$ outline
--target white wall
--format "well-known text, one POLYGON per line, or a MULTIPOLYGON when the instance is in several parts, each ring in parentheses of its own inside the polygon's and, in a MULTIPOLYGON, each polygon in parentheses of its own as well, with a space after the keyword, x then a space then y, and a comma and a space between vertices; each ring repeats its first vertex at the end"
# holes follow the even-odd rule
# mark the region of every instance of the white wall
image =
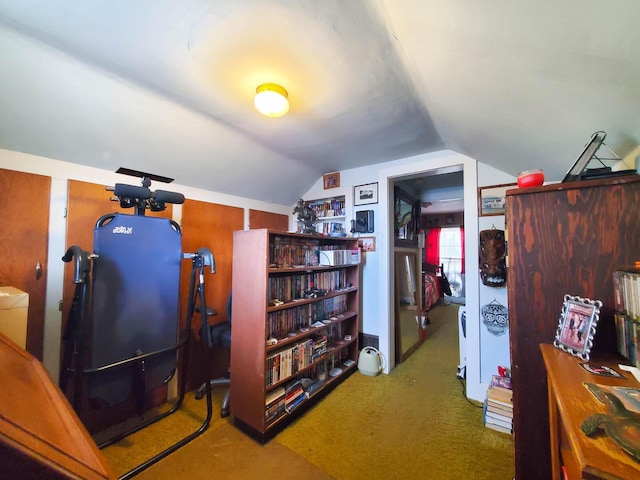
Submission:
MULTIPOLYGON (((64 263, 61 258, 66 251, 66 229, 65 210, 67 206, 67 180, 72 179, 108 186, 120 183, 140 185, 140 178, 117 174, 113 172, 8 150, 0 149, 0 168, 38 174, 52 177, 50 209, 48 265, 45 266, 47 274, 43 363, 53 378, 58 378, 61 338, 60 340, 62 319, 57 305, 62 298, 64 263)), ((293 206, 272 204, 172 183, 170 185, 152 182, 152 191, 158 188, 182 193, 189 199, 245 208, 245 222, 244 229, 248 228, 248 209, 254 209, 290 215, 293 206)), ((180 205, 175 205, 173 217, 180 224, 182 210, 180 205)), ((210 246, 211 250, 216 254, 215 246, 210 246)))
MULTIPOLYGON (((480 312, 480 376, 482 384, 488 384, 493 374, 498 374, 497 366, 504 366, 510 368, 510 358, 509 329, 504 335, 496 336, 491 333, 483 323, 482 313, 480 312)), ((516 183, 516 178, 487 165, 478 163, 478 187, 493 185, 516 183)), ((479 280, 479 292, 480 308, 494 301, 508 307, 507 292, 507 287, 492 287, 486 286, 479 280)), ((505 215, 479 217, 478 224, 480 231, 494 228, 504 230, 505 226, 505 215)))

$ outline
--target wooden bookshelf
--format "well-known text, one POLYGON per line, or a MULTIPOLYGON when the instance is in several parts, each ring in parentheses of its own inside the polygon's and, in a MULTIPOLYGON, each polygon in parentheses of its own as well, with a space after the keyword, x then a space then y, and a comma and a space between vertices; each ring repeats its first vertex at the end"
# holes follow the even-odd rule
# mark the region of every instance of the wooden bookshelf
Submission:
POLYGON ((235 232, 233 254, 231 372, 231 413, 236 426, 261 442, 269 439, 355 371, 358 353, 359 263, 360 254, 356 239, 288 233, 261 229, 235 232), (314 387, 302 402, 289 412, 283 408, 275 417, 267 419, 265 402, 303 378, 306 388, 311 381, 314 387), (345 260, 335 265, 320 265, 320 250, 346 251, 345 260))

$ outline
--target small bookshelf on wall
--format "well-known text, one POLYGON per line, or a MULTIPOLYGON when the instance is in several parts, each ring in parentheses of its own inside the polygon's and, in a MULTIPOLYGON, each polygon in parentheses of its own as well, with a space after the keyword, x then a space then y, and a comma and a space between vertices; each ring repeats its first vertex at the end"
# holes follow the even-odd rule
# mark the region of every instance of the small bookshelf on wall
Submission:
POLYGON ((323 397, 356 370, 358 354, 358 324, 360 251, 357 244, 357 239, 281 232, 265 229, 234 232, 232 302, 233 319, 231 349, 231 412, 235 426, 261 442, 265 442, 323 397))
POLYGON ((617 348, 618 352, 636 367, 640 367, 640 265, 617 268, 613 273, 614 305, 614 319, 616 332, 617 348))
POLYGON ((345 195, 326 198, 309 200, 305 202, 315 213, 318 220, 316 224, 316 229, 320 235, 332 235, 339 236, 348 233, 345 224, 346 218, 345 195))

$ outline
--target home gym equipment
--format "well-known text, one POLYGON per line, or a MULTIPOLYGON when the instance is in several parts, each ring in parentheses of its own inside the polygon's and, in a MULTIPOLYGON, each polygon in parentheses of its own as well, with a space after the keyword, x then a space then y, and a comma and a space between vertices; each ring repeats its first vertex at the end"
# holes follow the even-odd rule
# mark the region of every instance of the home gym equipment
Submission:
MULTIPOLYGON (((97 221, 94 230, 94 253, 89 253, 74 245, 68 249, 62 259, 66 262, 74 261, 74 281, 76 288, 63 339, 64 351, 60 385, 65 394, 71 392, 72 405, 81 419, 86 409, 133 404, 137 415, 142 417, 147 408, 149 393, 168 383, 179 370, 177 401, 166 411, 142 422, 98 445, 103 448, 177 411, 184 399, 192 319, 197 311, 201 316, 201 331, 208 331, 204 268, 215 274, 215 258, 208 248, 200 248, 194 253, 181 253, 182 234, 178 223, 165 218, 143 216, 146 210, 161 211, 170 203, 184 203, 184 197, 179 193, 149 190, 150 180, 145 176, 140 187, 118 184, 111 189, 122 207, 137 209, 134 215, 116 213, 105 215, 97 221), (179 312, 179 287, 181 262, 186 259, 192 262, 187 310, 184 330, 180 331, 179 312)), ((205 389, 207 400, 207 415, 201 426, 194 432, 122 476, 122 480, 132 477, 197 437, 208 428, 212 414, 211 388, 208 383, 205 389)), ((214 342, 209 334, 203 338, 207 350, 206 373, 209 379, 209 354, 214 342)))
MULTIPOLYGON (((220 346, 229 350, 231 346, 232 305, 232 292, 228 296, 226 308, 227 321, 217 323, 208 327, 208 334, 211 340, 213 346, 220 346)), ((195 398, 199 400, 203 398, 208 384, 211 387, 230 386, 230 370, 223 377, 209 380, 201 385, 195 393, 195 398)), ((227 388, 221 407, 221 417, 227 417, 230 413, 230 390, 227 388)), ((216 316, 218 312, 213 309, 207 309, 207 316, 216 316)))

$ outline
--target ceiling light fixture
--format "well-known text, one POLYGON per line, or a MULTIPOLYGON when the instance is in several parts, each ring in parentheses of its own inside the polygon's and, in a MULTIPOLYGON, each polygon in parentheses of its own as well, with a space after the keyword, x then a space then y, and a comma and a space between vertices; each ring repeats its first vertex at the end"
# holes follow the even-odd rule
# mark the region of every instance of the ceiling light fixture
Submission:
POLYGON ((257 87, 256 91, 256 95, 254 99, 254 104, 258 111, 269 117, 280 117, 286 114, 289 110, 288 93, 282 86, 271 83, 266 83, 257 87))

